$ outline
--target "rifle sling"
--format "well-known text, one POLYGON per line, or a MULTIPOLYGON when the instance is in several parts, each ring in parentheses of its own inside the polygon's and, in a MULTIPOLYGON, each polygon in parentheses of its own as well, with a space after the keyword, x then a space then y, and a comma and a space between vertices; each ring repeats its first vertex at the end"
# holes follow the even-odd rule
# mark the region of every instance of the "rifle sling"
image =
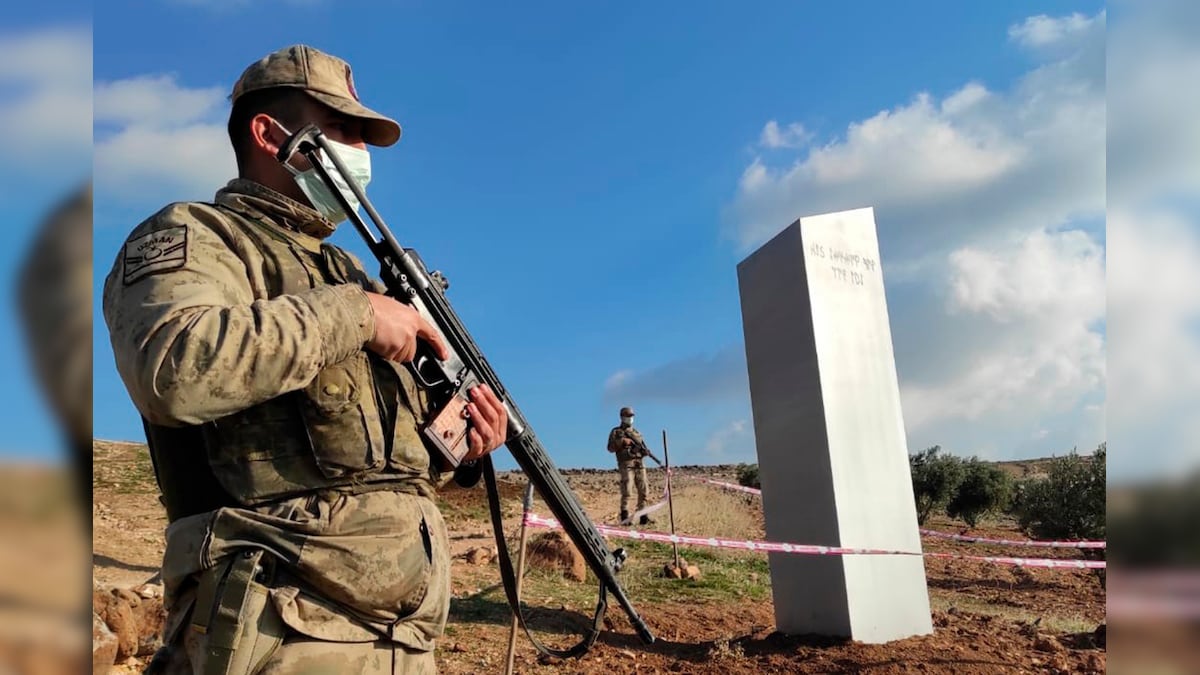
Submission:
POLYGON ((567 650, 558 650, 547 647, 532 634, 527 624, 516 593, 516 577, 504 535, 499 495, 494 470, 490 456, 485 456, 481 461, 485 483, 487 487, 490 511, 494 529, 502 581, 510 607, 535 648, 542 654, 564 659, 581 656, 588 651, 600 634, 607 605, 607 590, 602 581, 600 584, 598 602, 593 624, 579 643, 567 650))

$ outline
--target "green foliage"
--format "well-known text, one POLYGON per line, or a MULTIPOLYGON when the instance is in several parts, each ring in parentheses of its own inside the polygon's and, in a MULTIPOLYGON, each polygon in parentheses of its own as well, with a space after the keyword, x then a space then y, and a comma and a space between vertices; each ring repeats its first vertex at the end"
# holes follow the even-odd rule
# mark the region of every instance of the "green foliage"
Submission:
POLYGON ((1013 481, 1007 473, 998 467, 973 457, 963 464, 963 478, 953 496, 947 504, 946 513, 949 517, 963 520, 969 527, 974 527, 982 516, 1001 511, 1008 506, 1013 490, 1013 481))
POLYGON ((950 455, 940 455, 941 446, 932 446, 910 457, 910 468, 919 524, 924 524, 931 513, 947 504, 954 495, 964 477, 965 473, 962 460, 950 455))
POLYGON ((1108 490, 1107 538, 1112 545, 1110 561, 1129 569, 1146 568, 1194 568, 1200 565, 1200 472, 1195 472, 1181 480, 1160 480, 1108 490))
POLYGON ((752 487, 757 489, 761 489, 758 465, 754 464, 749 465, 741 464, 738 468, 737 480, 741 486, 752 487))
POLYGON ((1089 456, 1080 456, 1074 450, 1068 455, 1051 459, 1046 477, 1021 481, 1014 497, 1011 510, 1019 525, 1029 536, 1040 539, 1103 539, 1106 532, 1106 444, 1102 444, 1089 456))

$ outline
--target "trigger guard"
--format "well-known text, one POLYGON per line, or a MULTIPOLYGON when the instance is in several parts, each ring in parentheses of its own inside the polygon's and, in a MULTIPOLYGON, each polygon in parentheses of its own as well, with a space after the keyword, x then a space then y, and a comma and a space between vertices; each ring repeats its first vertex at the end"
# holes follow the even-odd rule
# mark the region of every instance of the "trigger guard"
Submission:
POLYGON ((418 355, 411 364, 414 376, 422 386, 429 388, 433 388, 446 381, 444 378, 437 380, 431 381, 426 378, 424 371, 424 366, 432 360, 426 355, 418 355))

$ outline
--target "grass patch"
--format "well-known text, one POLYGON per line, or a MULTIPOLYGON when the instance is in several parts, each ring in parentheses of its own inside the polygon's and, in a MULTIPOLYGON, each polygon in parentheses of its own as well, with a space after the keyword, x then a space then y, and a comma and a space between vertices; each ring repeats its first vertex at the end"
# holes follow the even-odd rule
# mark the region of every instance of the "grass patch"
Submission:
MULTIPOLYGON (((626 548, 628 559, 618 578, 635 607, 667 602, 684 603, 723 603, 747 600, 758 601, 770 599, 770 575, 767 559, 761 555, 680 547, 680 556, 701 569, 701 578, 695 580, 671 579, 661 576, 662 567, 674 561, 671 546, 653 542, 623 541, 612 544, 626 548)), ((589 568, 585 582, 568 581, 560 573, 528 568, 523 582, 522 603, 531 608, 568 609, 590 616, 594 609, 599 582, 589 568)), ((496 585, 478 593, 452 601, 451 614, 455 621, 478 622, 505 622, 509 616, 503 588, 496 585)), ((618 605, 610 596, 610 608, 620 613, 618 605)))
MULTIPOLYGON (((674 488, 673 506, 676 532, 693 536, 744 539, 748 538, 761 539, 764 535, 759 510, 758 497, 727 491, 704 485, 687 485, 674 488)), ((658 521, 654 529, 669 531, 669 512, 667 508, 662 508, 652 516, 658 521)))
POLYGON ((1004 605, 999 605, 966 595, 947 595, 935 594, 930 597, 931 608, 935 611, 947 611, 952 608, 962 611, 998 617, 1018 622, 1032 622, 1040 618, 1042 626, 1051 631, 1066 634, 1074 634, 1094 631, 1097 623, 1079 614, 1045 614, 1004 605))
POLYGON ((141 444, 123 444, 119 446, 106 444, 103 448, 94 443, 93 460, 93 488, 99 488, 109 492, 124 494, 158 494, 157 482, 147 447, 141 444))

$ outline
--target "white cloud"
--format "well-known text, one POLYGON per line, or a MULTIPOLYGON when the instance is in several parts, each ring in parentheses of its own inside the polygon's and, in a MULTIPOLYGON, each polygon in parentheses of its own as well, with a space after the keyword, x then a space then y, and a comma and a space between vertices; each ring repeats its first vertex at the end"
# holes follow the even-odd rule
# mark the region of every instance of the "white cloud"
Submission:
POLYGON ((1110 36, 1109 69, 1108 201, 1110 349, 1107 411, 1111 435, 1110 478, 1116 482, 1182 473, 1200 466, 1200 346, 1200 201, 1200 163, 1200 93, 1193 84, 1200 78, 1200 12, 1196 3, 1185 0, 1141 0, 1127 4, 1110 36))
POLYGON ((145 75, 117 81, 97 83, 94 90, 94 114, 97 120, 113 124, 170 127, 210 118, 219 113, 224 101, 226 92, 220 87, 191 89, 179 86, 174 75, 145 75))
MULTIPOLYGON (((955 452, 1001 458, 1051 454, 1104 441, 1105 345, 1105 248, 1092 232, 1104 218, 1106 137, 1105 47, 1106 14, 1091 16, 1035 17, 1010 28, 1008 38, 1034 59, 1034 66, 1010 85, 996 87, 971 79, 943 97, 921 91, 906 102, 850 123, 838 139, 812 140, 788 161, 775 155, 757 157, 745 168, 730 208, 731 238, 746 253, 801 216, 873 205, 877 217, 906 423, 913 448, 940 443, 955 452)), ((776 130, 769 123, 758 142, 765 147, 776 130)))
POLYGON ((706 461, 714 463, 755 462, 757 457, 752 427, 746 419, 738 419, 721 426, 709 433, 708 437, 704 440, 703 454, 706 461))
POLYGON ((1045 48, 1060 48, 1065 45, 1070 45, 1073 41, 1086 38, 1088 31, 1094 26, 1096 19, 1076 13, 1065 17, 1052 17, 1041 15, 1027 18, 1023 23, 1010 27, 1008 36, 1025 47, 1036 49, 1045 48))
POLYGON ((1200 438, 1195 420, 1200 406, 1200 219, 1181 215, 1171 210, 1128 212, 1114 208, 1109 216, 1110 266, 1109 300, 1110 324, 1108 410, 1115 452, 1108 459, 1116 475, 1140 476, 1149 470, 1200 466, 1200 438))
POLYGON ((1105 315, 1105 287, 1104 250, 1085 233, 1077 230, 1054 233, 1038 230, 1006 250, 964 247, 949 255, 951 269, 952 309, 986 313, 995 321, 1005 323, 1031 317, 1051 321, 1073 321, 1084 327, 1105 315))
POLYGON ((778 165, 760 157, 745 168, 729 213, 732 237, 744 252, 762 243, 800 216, 873 205, 880 225, 881 243, 890 256, 908 259, 935 251, 945 252, 984 233, 1020 233, 1038 227, 1102 213, 1105 205, 1105 110, 1104 65, 1105 17, 1103 13, 1081 23, 1075 18, 1039 20, 1034 27, 1017 29, 1020 44, 1037 44, 1035 56, 1054 53, 1058 58, 1039 64, 1007 91, 991 91, 978 81, 968 82, 941 100, 928 92, 917 93, 909 102, 849 124, 843 137, 812 144, 789 165, 778 165))
POLYGON ((604 401, 609 404, 635 400, 698 403, 712 401, 745 400, 748 396, 744 348, 740 343, 724 347, 712 354, 698 354, 684 357, 644 371, 620 370, 607 378, 604 387, 604 401))
POLYGON ((1200 186, 1200 102, 1200 89, 1194 85, 1200 80, 1200 52, 1195 39, 1200 23, 1193 3, 1165 6, 1148 0, 1144 9, 1141 5, 1126 19, 1128 23, 1112 31, 1108 64, 1108 79, 1114 83, 1108 103, 1108 196, 1110 204, 1125 204, 1173 192, 1196 194, 1200 186))
POLYGON ((808 143, 812 136, 800 123, 791 123, 785 128, 781 128, 775 120, 770 120, 764 127, 759 140, 760 145, 768 149, 781 148, 799 148, 808 143))
POLYGON ((96 82, 95 117, 97 127, 106 131, 97 138, 95 150, 96 191, 100 200, 145 201, 208 199, 228 180, 236 175, 236 165, 225 128, 226 106, 223 87, 192 88, 181 86, 173 75, 150 74, 109 82, 96 82))
POLYGON ((909 432, 957 420, 976 420, 985 415, 1014 417, 1032 425, 1038 418, 1074 407, 1082 398, 1103 390, 1105 379, 1105 348, 1103 336, 1093 328, 1105 315, 1105 284, 1102 248, 1081 231, 1055 233, 1037 232, 1005 249, 962 248, 951 255, 948 312, 966 314, 970 320, 983 326, 991 337, 956 346, 955 335, 925 336, 943 346, 933 358, 944 358, 947 350, 966 352, 960 366, 927 384, 918 379, 902 384, 903 410, 909 432))
POLYGON ((92 141, 92 36, 90 26, 50 28, 0 37, 0 107, 0 128, 6 129, 5 154, 9 159, 20 159, 27 168, 32 163, 38 168, 62 164, 64 159, 86 156, 92 141))

